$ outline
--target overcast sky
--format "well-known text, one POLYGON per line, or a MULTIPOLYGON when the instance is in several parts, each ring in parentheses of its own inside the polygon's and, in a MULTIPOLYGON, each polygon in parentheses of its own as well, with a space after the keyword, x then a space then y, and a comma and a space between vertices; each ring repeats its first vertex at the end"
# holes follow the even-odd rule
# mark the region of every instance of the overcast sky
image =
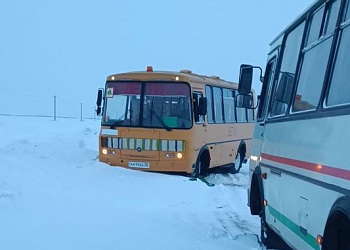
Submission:
POLYGON ((156 0, 141 1, 131 0, 101 0, 97 1, 69 0, 52 1, 42 0, 0 0, 0 113, 31 114, 40 114, 53 115, 53 95, 57 95, 57 105, 58 115, 73 115, 80 116, 80 102, 84 105, 84 116, 92 116, 98 87, 103 87, 107 75, 129 71, 145 70, 147 65, 152 65, 155 70, 178 71, 182 69, 190 69, 196 73, 208 75, 217 75, 227 80, 237 81, 240 63, 249 63, 264 67, 268 51, 268 44, 314 0, 247 0, 243 1, 227 0, 178 0, 174 1, 156 0))

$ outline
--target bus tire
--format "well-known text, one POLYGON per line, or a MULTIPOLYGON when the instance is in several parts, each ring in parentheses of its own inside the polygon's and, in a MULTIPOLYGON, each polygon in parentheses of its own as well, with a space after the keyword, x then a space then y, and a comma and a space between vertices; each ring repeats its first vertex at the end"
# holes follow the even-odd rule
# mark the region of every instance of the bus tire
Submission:
POLYGON ((292 249, 288 244, 284 242, 280 236, 271 229, 265 221, 264 217, 261 217, 261 238, 260 236, 261 242, 264 246, 265 244, 266 249, 275 249, 292 250, 292 249))
POLYGON ((233 174, 239 173, 243 163, 245 155, 245 153, 244 153, 242 148, 240 147, 236 155, 235 161, 233 162, 232 167, 230 173, 233 174))
POLYGON ((270 228, 263 217, 261 217, 261 234, 260 236, 261 242, 266 248, 267 249, 272 249, 275 247, 275 243, 277 236, 275 232, 270 228))
POLYGON ((325 228, 325 233, 324 231, 322 246, 322 250, 332 250, 339 249, 350 250, 350 202, 349 198, 341 197, 333 207, 328 218, 325 228))
POLYGON ((262 213, 263 201, 262 197, 263 195, 262 188, 262 184, 260 179, 257 177, 261 175, 262 174, 255 173, 252 175, 252 179, 250 189, 250 198, 249 196, 250 211, 252 215, 259 215, 262 213))
POLYGON ((206 176, 208 173, 209 168, 210 164, 210 158, 209 151, 205 149, 202 149, 197 159, 195 166, 194 175, 195 177, 206 176))

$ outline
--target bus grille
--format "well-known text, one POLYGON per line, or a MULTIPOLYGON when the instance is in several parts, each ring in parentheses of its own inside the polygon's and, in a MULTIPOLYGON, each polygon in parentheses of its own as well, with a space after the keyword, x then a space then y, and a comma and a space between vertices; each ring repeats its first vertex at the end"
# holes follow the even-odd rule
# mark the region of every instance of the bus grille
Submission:
POLYGON ((125 138, 104 137, 101 137, 101 146, 104 147, 119 149, 132 149, 136 150, 138 147, 142 150, 159 151, 166 151, 181 152, 185 151, 185 141, 181 140, 170 140, 148 139, 125 138))

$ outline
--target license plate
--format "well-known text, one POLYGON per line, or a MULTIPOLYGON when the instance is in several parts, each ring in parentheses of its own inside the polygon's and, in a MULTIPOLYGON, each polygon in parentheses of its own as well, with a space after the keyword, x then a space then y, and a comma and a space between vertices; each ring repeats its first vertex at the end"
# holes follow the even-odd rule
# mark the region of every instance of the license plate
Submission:
POLYGON ((129 168, 145 168, 145 169, 150 167, 150 166, 149 162, 129 162, 128 164, 129 168))

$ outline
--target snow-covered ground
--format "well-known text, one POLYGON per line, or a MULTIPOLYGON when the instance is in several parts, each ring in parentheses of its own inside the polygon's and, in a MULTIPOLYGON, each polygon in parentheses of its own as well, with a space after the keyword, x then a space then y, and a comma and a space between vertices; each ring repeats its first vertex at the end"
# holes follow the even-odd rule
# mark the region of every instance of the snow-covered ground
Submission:
POLYGON ((190 181, 188 177, 135 171, 116 167, 111 167, 98 161, 98 133, 100 124, 98 120, 86 120, 60 119, 55 122, 50 118, 16 117, 0 116, 1 139, 0 144, 0 250, 104 250, 149 249, 155 250, 236 249, 240 250, 265 249, 259 245, 256 234, 259 234, 259 218, 250 215, 246 202, 246 191, 248 183, 248 167, 244 166, 240 174, 234 175, 211 175, 206 179, 216 186, 210 187, 201 181, 190 181))

